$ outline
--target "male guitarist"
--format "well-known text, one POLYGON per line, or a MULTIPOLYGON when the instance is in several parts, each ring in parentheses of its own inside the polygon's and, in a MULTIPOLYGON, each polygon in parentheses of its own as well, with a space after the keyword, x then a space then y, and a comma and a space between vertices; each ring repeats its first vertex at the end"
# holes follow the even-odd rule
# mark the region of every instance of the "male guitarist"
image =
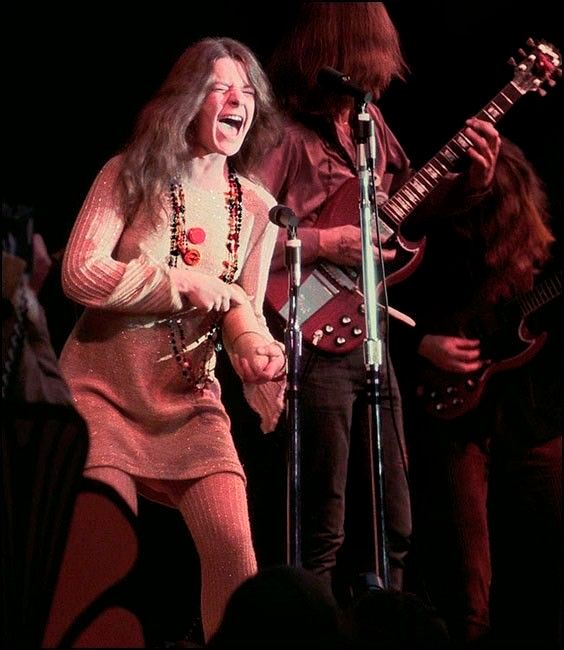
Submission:
POLYGON ((391 289, 395 299, 417 319, 416 329, 392 332, 392 352, 404 398, 406 435, 410 454, 415 538, 426 592, 430 593, 456 639, 466 642, 492 637, 492 647, 561 647, 562 426, 561 310, 562 272, 549 270, 555 263, 554 238, 548 224, 548 202, 543 185, 520 148, 503 138, 495 174, 487 199, 468 214, 426 230, 426 253, 421 265, 407 281, 391 289))
MULTIPOLYGON (((302 3, 295 26, 274 52, 269 67, 270 77, 289 118, 280 144, 263 162, 262 180, 282 204, 289 206, 298 216, 304 271, 322 261, 348 267, 361 268, 361 238, 359 225, 355 101, 349 94, 359 94, 350 83, 335 78, 335 69, 340 69, 360 88, 373 97, 366 109, 374 122, 377 157, 374 173, 376 196, 384 200, 407 180, 412 172, 407 156, 374 104, 394 78, 403 78, 408 69, 401 53, 397 32, 382 2, 350 3, 302 3), (327 86, 317 82, 321 69, 331 67, 327 86)), ((300 364, 302 513, 303 564, 331 584, 345 535, 345 495, 360 487, 347 508, 347 541, 354 541, 355 574, 378 573, 372 531, 371 474, 368 466, 368 411, 365 398, 366 378, 362 335, 363 313, 355 299, 350 313, 335 314, 336 323, 324 322, 305 343, 300 364), (358 540, 352 534, 357 527, 358 540)), ((402 589, 404 561, 410 544, 411 518, 400 398, 393 369, 383 353, 380 385, 380 416, 385 485, 384 508, 389 549, 391 588, 402 589)), ((491 124, 473 118, 464 130, 470 163, 464 176, 450 178, 432 194, 436 203, 448 200, 454 205, 478 201, 487 193, 497 158, 499 136, 491 124)), ((272 276, 283 267, 286 233, 281 231, 272 264, 272 276)), ((436 170, 429 169, 423 184, 432 184, 436 170)), ((391 263, 397 252, 392 247, 382 256, 391 263)), ((306 298, 304 308, 311 308, 315 300, 315 286, 311 297, 306 298)), ((312 277, 305 287, 322 280, 312 277)))

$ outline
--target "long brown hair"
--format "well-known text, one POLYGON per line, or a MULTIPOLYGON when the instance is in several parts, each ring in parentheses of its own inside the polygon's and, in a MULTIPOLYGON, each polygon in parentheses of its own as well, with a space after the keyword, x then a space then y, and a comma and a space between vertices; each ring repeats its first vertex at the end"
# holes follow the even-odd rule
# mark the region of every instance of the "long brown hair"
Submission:
POLYGON ((543 182, 521 148, 503 137, 490 194, 481 206, 479 219, 473 219, 467 225, 466 236, 483 242, 486 283, 485 292, 488 299, 494 301, 500 298, 507 298, 530 289, 536 272, 544 265, 551 255, 551 246, 555 240, 549 226, 549 202, 543 182))
POLYGON ((205 38, 192 45, 180 56, 157 93, 145 106, 139 115, 133 135, 124 152, 124 160, 120 175, 121 198, 126 219, 130 220, 142 204, 147 204, 152 211, 158 210, 160 197, 180 168, 186 168, 192 156, 191 126, 200 109, 213 81, 213 65, 220 58, 230 58, 239 62, 244 66, 255 92, 256 109, 252 126, 240 150, 231 160, 234 167, 243 175, 250 175, 268 148, 275 143, 280 131, 279 117, 268 78, 251 50, 238 41, 228 38, 205 38))
POLYGON ((286 34, 271 57, 267 68, 276 93, 284 109, 291 113, 330 111, 337 114, 349 100, 327 92, 317 84, 317 74, 322 67, 328 66, 347 74, 356 84, 371 91, 376 100, 395 78, 403 79, 408 69, 401 50, 398 34, 382 2, 305 2, 300 5, 296 22, 290 32, 286 34))

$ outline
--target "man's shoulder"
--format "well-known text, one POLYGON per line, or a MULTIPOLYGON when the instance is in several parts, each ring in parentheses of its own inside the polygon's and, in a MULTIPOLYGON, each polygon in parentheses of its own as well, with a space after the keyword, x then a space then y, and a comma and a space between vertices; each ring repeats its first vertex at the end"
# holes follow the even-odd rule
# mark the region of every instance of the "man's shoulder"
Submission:
POLYGON ((308 125, 296 118, 288 117, 284 117, 283 126, 283 136, 287 141, 288 139, 298 141, 306 141, 316 136, 316 132, 311 125, 308 125))

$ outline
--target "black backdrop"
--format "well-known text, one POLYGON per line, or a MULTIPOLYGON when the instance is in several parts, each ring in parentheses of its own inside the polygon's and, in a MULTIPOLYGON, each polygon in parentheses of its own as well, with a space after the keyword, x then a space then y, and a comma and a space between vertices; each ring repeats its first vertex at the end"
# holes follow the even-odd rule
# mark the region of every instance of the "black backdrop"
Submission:
MULTIPOLYGON (((189 42, 206 35, 228 35, 245 41, 264 63, 279 33, 291 19, 297 2, 264 3, 260 9, 255 3, 203 2, 197 13, 193 2, 162 2, 100 1, 79 3, 69 9, 66 3, 4 0, 2 14, 3 79, 2 84, 3 126, 2 149, 4 166, 3 197, 10 202, 34 205, 41 227, 52 248, 63 244, 86 192, 99 166, 122 145, 128 136, 135 114, 164 78, 165 74, 189 42)), ((424 2, 390 2, 388 7, 399 29, 411 74, 406 84, 394 83, 381 105, 390 123, 415 163, 420 165, 457 131, 464 119, 478 111, 513 75, 506 61, 530 36, 547 40, 563 48, 561 24, 556 15, 558 3, 550 0, 531 1, 528 7, 507 0, 436 0, 424 2)), ((561 212, 562 198, 562 86, 561 82, 544 98, 530 93, 504 118, 499 130, 520 144, 548 183, 556 214, 561 212)))
MULTIPOLYGON (((25 204, 34 207, 38 226, 52 252, 63 246, 83 199, 98 168, 126 141, 136 112, 158 86, 173 63, 189 42, 208 35, 228 35, 246 42, 265 63, 277 36, 292 17, 297 2, 269 4, 221 2, 203 3, 197 13, 193 2, 118 2, 46 3, 4 0, 2 12, 2 108, 3 200, 13 204, 25 204)), ((529 37, 546 39, 562 50, 564 43, 555 1, 534 1, 527 8, 510 1, 430 0, 423 2, 396 2, 387 4, 399 30, 411 72, 406 84, 394 83, 380 104, 390 124, 417 167, 434 154, 455 132, 512 78, 513 70, 506 62, 529 37)), ((142 603, 148 612, 150 638, 176 638, 187 631, 186 599, 172 597, 173 589, 185 590, 187 598, 197 612, 197 579, 183 524, 171 513, 145 503, 141 508, 142 568, 148 589, 142 603)), ((554 230, 560 238, 562 230, 562 81, 544 98, 530 92, 501 121, 499 129, 523 148, 546 182, 552 204, 554 230)), ((243 456, 261 458, 260 467, 248 465, 251 486, 266 495, 256 508, 262 518, 257 524, 259 551, 266 561, 276 557, 283 542, 278 486, 265 488, 279 460, 277 443, 259 442, 249 434, 241 443, 243 456), (272 510, 264 500, 273 497, 272 510)), ((63 341, 71 324, 64 309, 52 309, 51 327, 57 345, 63 341)), ((237 424, 240 431, 256 422, 243 420, 237 424)))

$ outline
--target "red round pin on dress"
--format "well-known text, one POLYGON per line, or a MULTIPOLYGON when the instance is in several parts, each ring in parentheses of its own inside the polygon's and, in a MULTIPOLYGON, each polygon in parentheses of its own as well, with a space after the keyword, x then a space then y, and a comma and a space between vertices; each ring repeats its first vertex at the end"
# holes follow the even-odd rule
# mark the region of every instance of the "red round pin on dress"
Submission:
POLYGON ((200 252, 196 249, 189 249, 182 255, 184 263, 190 266, 196 265, 200 262, 201 256, 200 252))
POLYGON ((188 240, 193 244, 200 244, 204 242, 206 238, 205 230, 199 227, 193 227, 188 230, 187 235, 188 240))

